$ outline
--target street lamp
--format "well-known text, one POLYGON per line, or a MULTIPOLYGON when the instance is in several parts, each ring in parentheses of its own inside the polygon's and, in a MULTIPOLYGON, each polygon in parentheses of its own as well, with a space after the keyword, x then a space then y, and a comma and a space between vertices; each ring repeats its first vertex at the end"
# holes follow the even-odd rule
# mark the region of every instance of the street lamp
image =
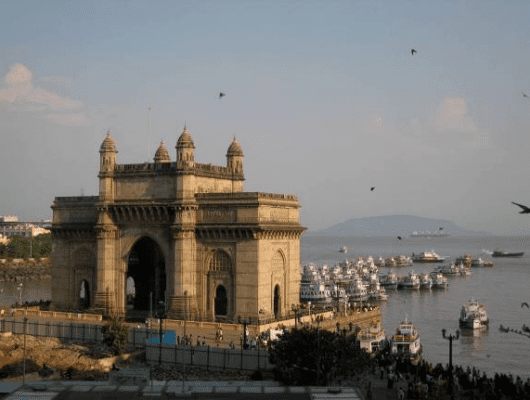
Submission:
POLYGON ((22 305, 22 291, 23 285, 24 284, 20 283, 17 288, 17 289, 19 292, 19 301, 21 307, 22 305))
POLYGON ((449 381, 448 392, 450 395, 452 400, 454 399, 453 377, 452 360, 452 344, 453 340, 455 340, 459 339, 459 334, 460 334, 459 330, 457 330, 455 335, 446 335, 446 329, 442 329, 443 338, 449 340, 449 381))

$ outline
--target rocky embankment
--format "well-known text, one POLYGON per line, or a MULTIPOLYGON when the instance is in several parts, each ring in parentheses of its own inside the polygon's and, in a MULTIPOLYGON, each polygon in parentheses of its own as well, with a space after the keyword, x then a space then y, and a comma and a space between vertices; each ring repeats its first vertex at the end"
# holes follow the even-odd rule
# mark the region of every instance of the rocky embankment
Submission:
POLYGON ((51 258, 38 258, 40 259, 31 258, 27 259, 0 259, 0 281, 40 280, 50 278, 51 274, 50 270, 51 266, 51 258))
MULTIPOLYGON (((73 344, 63 343, 55 338, 39 338, 26 334, 26 377, 29 381, 50 380, 107 380, 109 371, 114 368, 149 368, 152 378, 156 380, 250 380, 252 374, 235 371, 212 371, 190 366, 148 366, 145 361, 145 351, 136 351, 118 356, 113 356, 102 343, 82 344, 73 344)), ((21 381, 24 368, 24 336, 8 333, 0 333, 0 381, 21 381)), ((272 376, 261 376, 265 379, 272 379, 272 376)))

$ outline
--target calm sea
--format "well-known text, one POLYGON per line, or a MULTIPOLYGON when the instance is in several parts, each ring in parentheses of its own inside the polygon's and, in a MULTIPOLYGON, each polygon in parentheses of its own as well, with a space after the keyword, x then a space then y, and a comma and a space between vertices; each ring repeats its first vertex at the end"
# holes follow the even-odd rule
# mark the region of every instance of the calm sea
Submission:
MULTIPOLYGON (((530 338, 512 333, 499 332, 499 324, 520 330, 523 324, 530 325, 530 309, 521 307, 522 302, 530 302, 530 237, 476 237, 410 238, 348 238, 303 236, 301 246, 302 263, 312 262, 332 264, 343 260, 372 255, 374 258, 418 253, 433 250, 447 258, 445 264, 417 264, 412 267, 395 268, 397 275, 403 275, 413 269, 417 272, 432 271, 437 265, 447 265, 457 257, 468 253, 472 256, 492 260, 495 264, 493 268, 473 268, 471 276, 449 278, 449 287, 445 290, 438 289, 415 291, 388 290, 389 300, 381 304, 382 324, 388 333, 393 333, 400 321, 406 316, 419 328, 423 349, 423 356, 429 362, 447 364, 449 359, 449 341, 443 338, 442 329, 446 329, 448 333, 455 333, 458 328, 458 320, 461 307, 473 296, 487 307, 490 324, 488 330, 474 333, 464 332, 453 344, 453 364, 475 367, 491 376, 496 372, 509 373, 523 377, 529 377, 530 338), (491 258, 484 250, 525 251, 523 258, 491 258), (338 251, 341 246, 349 246, 349 253, 345 254, 338 251)), ((386 273, 390 268, 382 268, 379 272, 386 273)))

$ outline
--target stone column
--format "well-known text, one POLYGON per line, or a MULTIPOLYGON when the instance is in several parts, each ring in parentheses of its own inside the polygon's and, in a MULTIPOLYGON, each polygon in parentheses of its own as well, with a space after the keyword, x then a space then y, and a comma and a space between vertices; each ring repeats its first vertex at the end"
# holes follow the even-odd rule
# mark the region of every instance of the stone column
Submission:
POLYGON ((115 277, 116 279, 116 240, 117 228, 111 221, 108 210, 104 209, 100 211, 100 214, 97 226, 96 224, 97 241, 96 292, 94 296, 94 308, 104 309, 106 314, 112 313, 116 311, 116 291, 117 287, 115 277))
POLYGON ((167 268, 169 272, 167 277, 168 287, 170 291, 168 315, 173 318, 186 319, 192 319, 199 315, 197 297, 196 293, 197 289, 196 274, 197 274, 196 257, 196 252, 195 225, 197 205, 178 206, 175 219, 175 223, 171 228, 172 244, 171 242, 172 253, 171 268, 167 268))

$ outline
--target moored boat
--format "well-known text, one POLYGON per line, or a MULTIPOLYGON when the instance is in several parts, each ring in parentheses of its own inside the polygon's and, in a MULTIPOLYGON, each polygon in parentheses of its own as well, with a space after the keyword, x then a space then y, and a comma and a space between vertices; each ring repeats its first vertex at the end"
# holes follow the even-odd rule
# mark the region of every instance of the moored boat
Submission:
POLYGON ((447 287, 448 283, 448 279, 444 276, 442 272, 432 272, 431 274, 433 286, 432 284, 433 289, 434 288, 443 288, 447 287))
POLYGON ((479 304, 477 300, 471 299, 467 304, 462 307, 459 319, 459 323, 462 328, 475 329, 483 328, 488 326, 489 321, 485 307, 481 304, 479 304))
POLYGON ((374 324, 370 326, 365 328, 358 332, 357 337, 357 341, 361 349, 365 350, 367 353, 371 354, 376 352, 382 348, 387 344, 387 338, 386 333, 383 327, 379 324, 374 324))
POLYGON ((419 254, 415 255, 413 252, 412 257, 412 261, 415 263, 435 263, 442 262, 446 259, 433 251, 430 252, 423 252, 419 254))
POLYGON ((391 344, 391 352, 395 354, 401 354, 407 357, 413 358, 418 356, 421 352, 421 343, 418 329, 406 317, 396 329, 396 333, 392 335, 391 344))
POLYGON ((391 288, 397 288, 398 282, 398 278, 395 272, 391 271, 390 273, 381 276, 380 281, 381 286, 391 288))
POLYGON ((407 275, 403 277, 402 277, 398 283, 398 288, 407 289, 419 289, 421 284, 421 282, 419 276, 413 271, 412 271, 407 275))

